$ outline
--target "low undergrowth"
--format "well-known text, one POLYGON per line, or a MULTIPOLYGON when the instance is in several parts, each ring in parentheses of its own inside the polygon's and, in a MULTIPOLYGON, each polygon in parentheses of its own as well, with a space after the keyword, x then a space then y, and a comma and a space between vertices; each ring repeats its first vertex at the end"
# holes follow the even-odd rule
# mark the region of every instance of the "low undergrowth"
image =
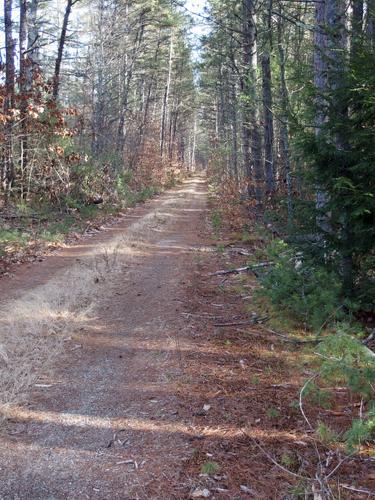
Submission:
POLYGON ((259 295, 266 297, 283 317, 293 321, 297 327, 302 325, 305 330, 319 331, 325 326, 345 317, 344 305, 340 297, 340 281, 338 276, 332 271, 318 265, 280 240, 275 240, 266 248, 265 259, 271 263, 259 277, 260 284, 259 295))
POLYGON ((262 274, 258 276, 259 286, 256 294, 266 299, 262 307, 276 315, 281 316, 288 328, 288 336, 296 330, 303 331, 302 338, 310 338, 313 333, 314 341, 311 350, 313 375, 303 386, 303 397, 322 407, 322 399, 315 396, 324 394, 324 398, 332 407, 337 404, 335 391, 327 391, 325 387, 342 386, 346 389, 348 397, 353 401, 347 414, 348 420, 345 425, 336 430, 332 429, 323 421, 312 424, 305 418, 308 426, 317 432, 318 437, 323 434, 318 429, 326 429, 325 435, 331 435, 330 444, 342 444, 348 453, 360 452, 363 446, 374 446, 375 430, 375 352, 370 348, 375 346, 371 341, 374 332, 373 328, 366 327, 355 318, 360 305, 341 296, 342 287, 340 277, 328 265, 320 266, 303 253, 277 239, 266 247, 265 256, 271 263, 262 274))

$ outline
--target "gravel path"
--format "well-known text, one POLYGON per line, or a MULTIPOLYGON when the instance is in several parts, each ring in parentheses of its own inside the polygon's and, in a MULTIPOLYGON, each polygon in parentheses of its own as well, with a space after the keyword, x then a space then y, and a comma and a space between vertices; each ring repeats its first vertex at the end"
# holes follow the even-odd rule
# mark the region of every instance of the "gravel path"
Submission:
POLYGON ((185 498, 179 483, 179 467, 192 453, 192 428, 179 418, 179 402, 174 389, 175 379, 181 376, 179 333, 185 327, 182 306, 185 291, 184 284, 199 241, 198 234, 206 204, 206 188, 202 179, 194 178, 130 213, 115 226, 95 237, 60 252, 41 263, 22 270, 11 280, 4 282, 8 298, 57 279, 73 262, 91 255, 99 245, 120 241, 118 247, 119 271, 112 275, 100 297, 96 300, 94 312, 88 324, 71 333, 66 342, 64 353, 51 376, 45 377, 34 387, 27 402, 11 409, 11 417, 0 437, 0 499, 116 499, 185 498), (134 251, 121 252, 121 239, 137 225, 139 231, 145 221, 147 229, 141 243, 134 241, 134 251))

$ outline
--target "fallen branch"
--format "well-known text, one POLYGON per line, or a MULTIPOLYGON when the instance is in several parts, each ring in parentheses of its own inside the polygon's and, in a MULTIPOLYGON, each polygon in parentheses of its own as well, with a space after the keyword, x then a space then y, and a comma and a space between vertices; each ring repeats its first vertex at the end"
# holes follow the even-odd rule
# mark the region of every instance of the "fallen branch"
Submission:
POLYGON ((254 322, 252 321, 245 321, 243 322, 239 322, 221 323, 222 324, 217 323, 212 326, 216 327, 223 327, 236 326, 253 325, 254 325, 254 322))
POLYGON ((232 274, 239 274, 237 273, 252 271, 257 269, 266 267, 270 266, 274 264, 273 262, 264 262, 260 263, 231 270, 221 270, 210 274, 209 276, 218 276, 232 274))
MULTIPOLYGON (((308 385, 319 376, 319 374, 315 374, 307 380, 301 390, 299 394, 299 405, 301 413, 308 426, 310 430, 313 430, 313 428, 303 409, 303 395, 308 385)), ((320 459, 320 454, 319 457, 320 459)))
POLYGON ((260 445, 258 441, 248 434, 245 430, 241 429, 241 431, 246 437, 252 441, 255 446, 259 448, 270 461, 276 466, 288 474, 289 474, 295 477, 309 481, 311 481, 311 478, 293 472, 288 469, 280 464, 260 445))
POLYGON ((359 488, 355 488, 355 487, 340 483, 339 486, 342 488, 352 491, 366 494, 369 496, 375 497, 375 492, 371 491, 367 489, 359 488))
POLYGON ((259 317, 253 318, 250 320, 238 322, 219 323, 213 325, 216 327, 239 326, 260 324, 263 322, 268 320, 268 316, 263 316, 265 317, 259 317))
POLYGON ((289 337, 290 336, 285 335, 270 329, 263 327, 263 330, 282 339, 284 342, 296 344, 304 344, 317 345, 323 341, 324 340, 323 338, 319 338, 303 340, 298 339, 289 337))
POLYGON ((249 256, 252 254, 244 249, 240 248, 229 248, 229 252, 237 253, 238 254, 244 256, 249 256))
POLYGON ((373 329, 368 329, 368 330, 370 333, 367 338, 366 338, 362 340, 362 344, 367 346, 371 341, 375 339, 375 330, 373 329))

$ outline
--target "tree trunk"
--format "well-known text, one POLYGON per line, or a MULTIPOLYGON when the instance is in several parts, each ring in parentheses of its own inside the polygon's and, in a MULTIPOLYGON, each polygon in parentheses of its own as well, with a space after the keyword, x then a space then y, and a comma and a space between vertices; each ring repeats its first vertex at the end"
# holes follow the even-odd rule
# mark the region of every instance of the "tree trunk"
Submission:
POLYGON ((274 132, 272 108, 271 72, 270 55, 267 51, 262 58, 262 79, 263 101, 264 129, 264 168, 266 179, 266 190, 268 194, 274 193, 275 189, 274 149, 274 132))
POLYGON ((119 120, 117 134, 116 148, 117 152, 122 154, 124 151, 126 140, 126 115, 128 111, 129 103, 129 97, 133 75, 134 67, 140 46, 142 42, 144 33, 144 25, 143 23, 144 11, 141 11, 138 21, 139 27, 136 33, 136 37, 132 51, 130 55, 128 53, 128 34, 131 30, 129 23, 129 3, 126 1, 125 10, 125 34, 124 38, 125 50, 123 69, 124 81, 123 87, 120 91, 119 102, 119 120))
POLYGON ((231 85, 231 106, 232 114, 231 118, 232 124, 232 166, 233 176, 237 184, 239 183, 238 160, 238 133, 237 126, 238 128, 237 122, 238 118, 237 117, 237 99, 236 86, 234 82, 231 85))
POLYGON ((362 0, 355 0, 353 3, 352 20, 352 24, 353 38, 356 34, 357 35, 362 33, 363 24, 364 8, 364 1, 362 0))
MULTIPOLYGON (((327 91, 327 73, 328 69, 327 60, 327 33, 326 10, 326 0, 323 0, 315 4, 315 25, 314 42, 315 46, 314 53, 314 83, 317 95, 316 100, 315 127, 315 133, 317 140, 322 133, 322 128, 326 119, 327 113, 326 108, 325 95, 327 91)), ((318 212, 316 223, 318 227, 324 232, 329 233, 331 229, 328 215, 325 210, 329 200, 328 194, 317 184, 316 195, 316 208, 318 212)))
POLYGON ((24 198, 24 176, 28 161, 27 154, 28 145, 27 142, 27 128, 26 124, 27 112, 27 103, 28 99, 27 92, 27 59, 26 52, 27 30, 27 0, 20 0, 20 13, 19 36, 19 81, 20 103, 20 117, 21 121, 20 125, 21 129, 20 138, 20 162, 21 178, 20 182, 21 198, 24 198))
POLYGON ((31 89, 36 69, 39 67, 39 54, 38 39, 39 37, 37 21, 37 15, 39 0, 31 0, 28 6, 26 1, 26 13, 27 48, 27 62, 25 70, 26 72, 26 85, 27 91, 31 89))
MULTIPOLYGON (((255 198, 260 205, 263 197, 263 173, 261 153, 261 137, 259 132, 258 113, 256 82, 256 65, 257 61, 256 38, 255 9, 254 0, 244 0, 243 5, 244 9, 243 44, 243 61, 245 70, 245 74, 243 78, 243 86, 245 101, 243 113, 244 117, 243 134, 246 174, 253 180, 254 184, 255 198)), ((251 186, 249 186, 249 195, 252 196, 253 191, 251 186)))
POLYGON ((21 93, 25 91, 26 79, 26 51, 27 29, 27 0, 20 0, 20 9, 19 32, 19 84, 21 93))
MULTIPOLYGON (((328 62, 327 83, 328 89, 332 92, 333 100, 332 104, 335 118, 340 124, 348 121, 348 109, 345 102, 342 98, 340 91, 344 90, 345 84, 345 74, 347 70, 347 62, 346 58, 347 48, 346 15, 347 9, 346 0, 326 0, 327 48, 326 55, 328 62)), ((352 235, 351 226, 348 213, 344 203, 342 213, 342 252, 341 259, 343 279, 343 288, 345 296, 351 295, 354 286, 353 279, 352 235)), ((332 139, 335 146, 338 151, 348 151, 350 146, 340 130, 333 135, 332 139)), ((361 20, 357 17, 355 20, 357 30, 361 31, 360 25, 362 24, 361 20)), ((362 16, 357 6, 354 10, 356 16, 362 16)), ((353 42, 357 41, 357 36, 353 31, 353 42)), ((346 174, 345 169, 342 175, 346 174)))
POLYGON ((174 46, 173 45, 173 33, 171 33, 170 42, 169 55, 168 72, 167 81, 165 87, 163 103, 161 119, 160 142, 160 155, 163 156, 164 152, 165 132, 167 124, 168 114, 169 97, 172 75, 173 53, 174 46))
POLYGON ((6 93, 4 101, 4 113, 7 118, 5 125, 5 136, 3 152, 2 182, 5 195, 5 199, 7 199, 13 182, 14 182, 15 176, 13 157, 13 137, 11 111, 14 106, 15 80, 15 49, 16 43, 13 38, 12 29, 13 24, 12 17, 12 0, 4 0, 4 17, 6 56, 5 77, 5 83, 6 93))
POLYGON ((60 37, 58 47, 58 51, 57 56, 55 61, 55 65, 53 81, 53 99, 56 101, 58 97, 60 82, 60 76, 62 60, 65 44, 69 19, 73 4, 78 0, 67 0, 60 37))
POLYGON ((280 128, 280 143, 282 167, 280 174, 282 177, 283 182, 286 186, 287 194, 287 218, 288 226, 291 226, 293 219, 293 187, 290 157, 289 142, 289 128, 288 124, 289 118, 289 98, 286 80, 285 54, 282 37, 282 27, 281 18, 278 19, 278 46, 279 60, 280 82, 280 92, 281 112, 279 128, 280 128))
POLYGON ((190 163, 190 171, 195 171, 196 167, 196 155, 197 135, 197 114, 195 114, 194 119, 194 123, 193 130, 192 135, 193 133, 192 140, 191 160, 190 163))

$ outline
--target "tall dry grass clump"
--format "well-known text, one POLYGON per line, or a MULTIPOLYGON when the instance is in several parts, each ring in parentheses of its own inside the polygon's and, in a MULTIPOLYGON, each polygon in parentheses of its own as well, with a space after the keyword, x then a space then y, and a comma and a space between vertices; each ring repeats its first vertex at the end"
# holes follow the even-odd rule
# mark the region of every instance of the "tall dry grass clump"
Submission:
POLYGON ((32 291, 26 293, 20 298, 5 304, 1 307, 0 333, 1 351, 2 355, 0 363, 0 404, 4 412, 4 406, 22 401, 26 395, 28 389, 38 378, 42 374, 48 373, 57 357, 62 351, 63 343, 68 337, 89 320, 94 307, 95 299, 102 291, 105 283, 104 278, 108 279, 112 273, 116 271, 116 258, 108 253, 97 256, 84 264, 77 264, 67 271, 59 275, 44 285, 39 286, 32 291))

